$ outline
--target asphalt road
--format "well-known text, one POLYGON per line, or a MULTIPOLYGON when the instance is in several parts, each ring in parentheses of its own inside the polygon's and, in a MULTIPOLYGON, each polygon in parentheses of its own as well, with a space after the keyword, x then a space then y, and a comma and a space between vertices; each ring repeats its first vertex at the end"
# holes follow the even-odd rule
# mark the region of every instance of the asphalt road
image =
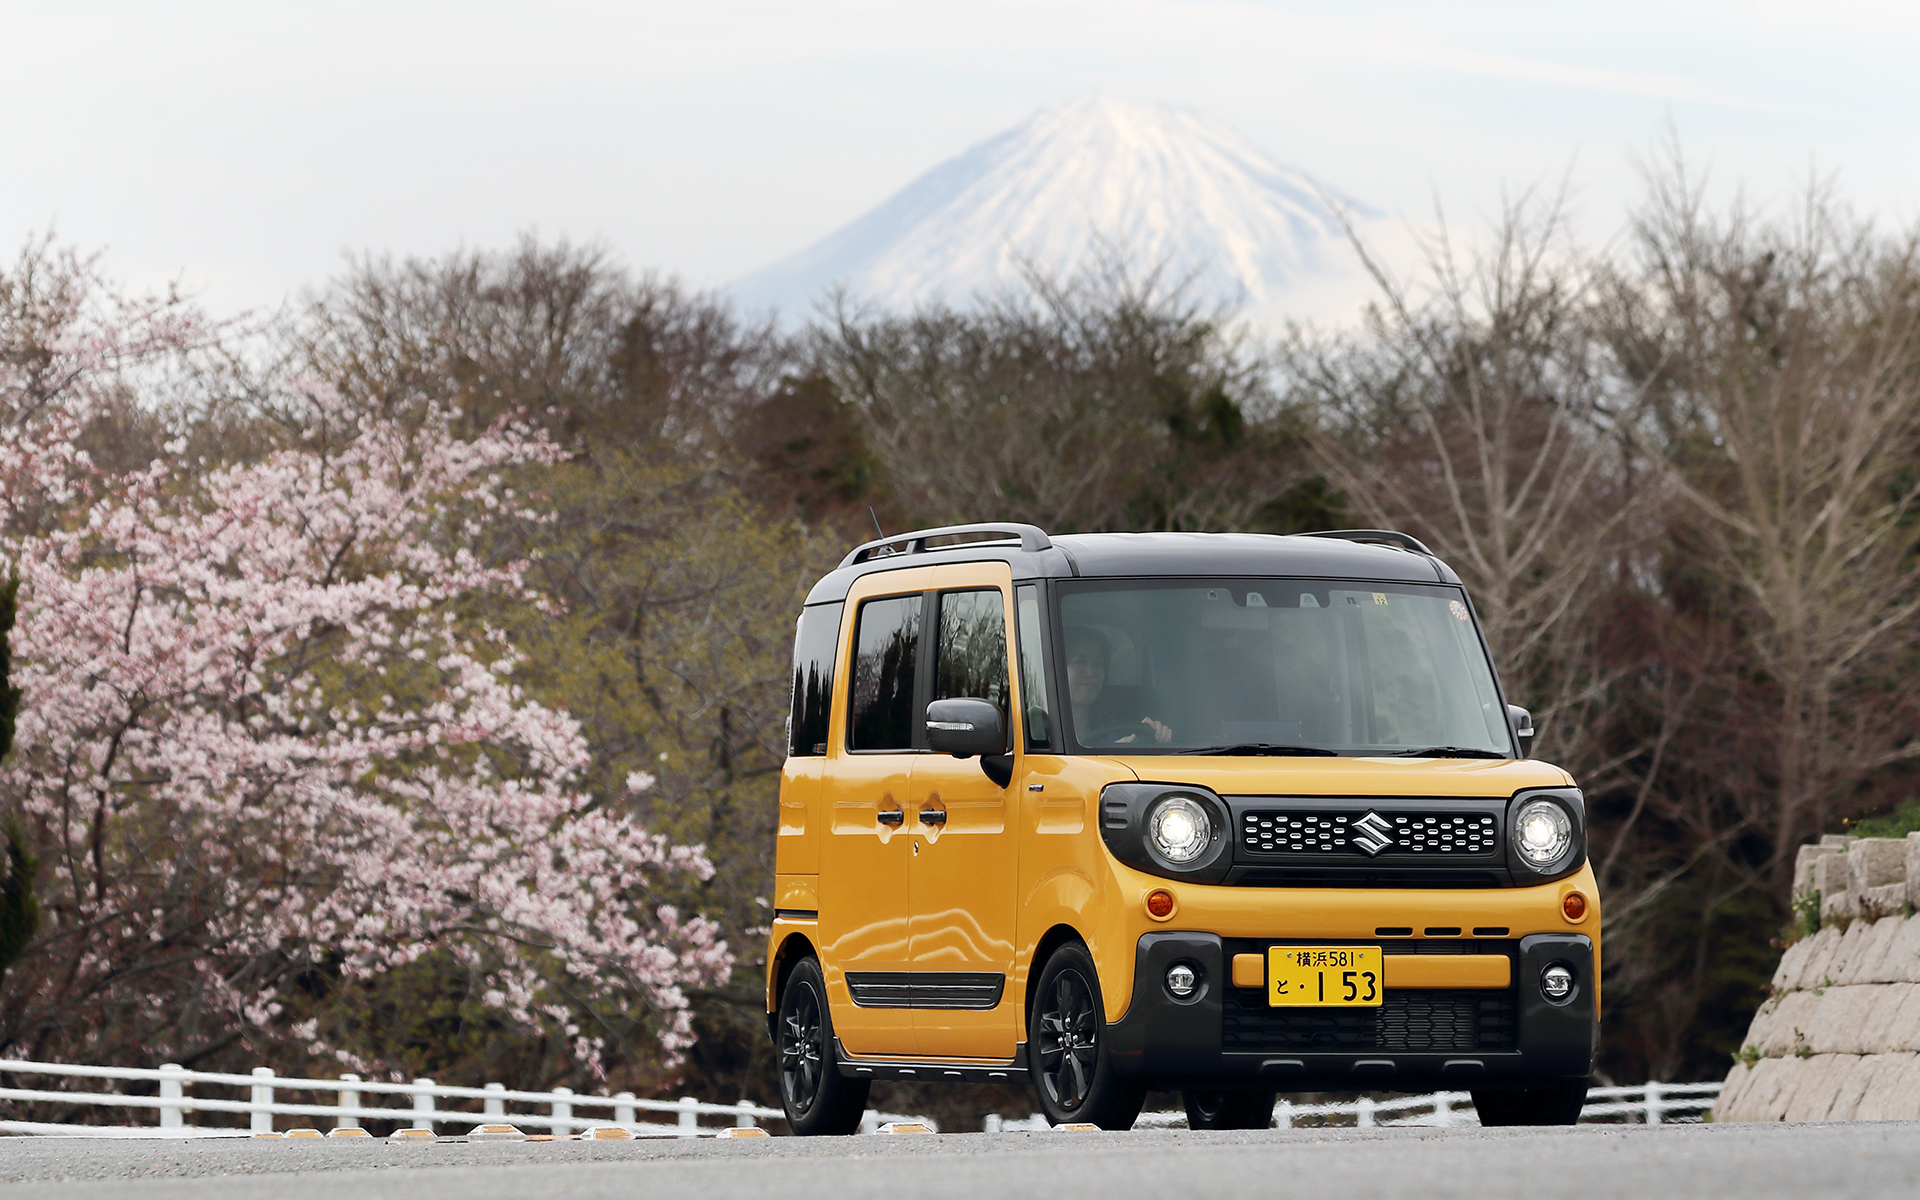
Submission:
POLYGON ((1585 1126, 1550 1130, 1302 1129, 1253 1133, 1170 1131, 868 1136, 842 1139, 508 1144, 229 1141, 177 1143, 0 1138, 0 1192, 9 1197, 123 1196, 143 1200, 206 1200, 266 1196, 342 1200, 387 1197, 507 1200, 688 1197, 765 1200, 995 1200, 1031 1196, 1055 1200, 1197 1200, 1280 1197, 1326 1200, 1469 1198, 1476 1200, 1715 1198, 1913 1197, 1920 1192, 1920 1122, 1816 1125, 1585 1126))

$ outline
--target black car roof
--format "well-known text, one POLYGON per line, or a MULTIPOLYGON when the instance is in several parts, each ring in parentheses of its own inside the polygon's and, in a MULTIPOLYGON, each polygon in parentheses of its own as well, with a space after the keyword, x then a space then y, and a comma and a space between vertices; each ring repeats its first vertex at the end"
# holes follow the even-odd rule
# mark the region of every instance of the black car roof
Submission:
POLYGON ((1363 530, 1304 535, 1162 532, 1049 535, 1033 526, 1008 523, 916 531, 863 544, 813 587, 805 603, 818 604, 844 600, 855 579, 882 571, 958 562, 1006 561, 1015 579, 1183 576, 1287 576, 1346 578, 1391 582, 1460 584, 1456 574, 1415 539, 1392 531, 1363 530))

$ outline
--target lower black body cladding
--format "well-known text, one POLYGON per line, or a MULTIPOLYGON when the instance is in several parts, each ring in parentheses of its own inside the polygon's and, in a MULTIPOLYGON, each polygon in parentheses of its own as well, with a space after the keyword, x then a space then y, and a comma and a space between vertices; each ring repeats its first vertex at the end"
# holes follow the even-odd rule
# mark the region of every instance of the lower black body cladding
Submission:
POLYGON ((1591 1071, 1597 1046, 1597 1023, 1592 1002, 1592 941, 1580 935, 1532 935, 1507 944, 1515 951, 1514 983, 1507 989, 1389 989, 1379 1008, 1269 1008, 1262 989, 1232 987, 1229 952, 1244 949, 1244 939, 1225 940, 1210 933, 1169 931, 1144 934, 1138 943, 1131 1001, 1126 1015, 1108 1029, 1114 1069, 1155 1088, 1268 1087, 1281 1091, 1362 1089, 1411 1091, 1522 1086, 1552 1079, 1584 1079, 1591 1071), (1540 990, 1540 974, 1554 964, 1568 965, 1576 977, 1574 993, 1562 1002, 1549 1001, 1540 990), (1165 984, 1169 968, 1183 964, 1195 971, 1199 982, 1188 997, 1175 996, 1165 984))

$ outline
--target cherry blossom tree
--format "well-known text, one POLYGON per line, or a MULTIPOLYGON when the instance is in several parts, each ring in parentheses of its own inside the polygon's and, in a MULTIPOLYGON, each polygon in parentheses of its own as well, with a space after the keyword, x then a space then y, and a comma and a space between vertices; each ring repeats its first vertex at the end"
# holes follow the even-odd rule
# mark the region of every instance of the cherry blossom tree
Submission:
POLYGON ((484 980, 484 1003, 506 1021, 564 1038, 585 1068, 598 1069, 610 1039, 645 1031, 669 1062, 691 1043, 686 990, 726 979, 732 960, 713 923, 650 899, 663 877, 711 875, 703 852, 640 829, 622 799, 581 790, 588 746, 569 714, 531 699, 513 680, 522 655, 486 614, 501 604, 546 604, 525 580, 527 562, 495 562, 482 549, 495 522, 541 520, 540 506, 513 488, 514 468, 558 457, 543 435, 506 421, 463 438, 450 410, 404 425, 375 416, 350 417, 324 388, 303 389, 304 432, 242 463, 186 462, 184 438, 141 469, 109 470, 81 448, 89 401, 139 337, 145 354, 183 351, 205 328, 160 306, 86 320, 87 305, 68 305, 35 356, 0 358, 0 572, 21 578, 13 680, 25 692, 12 755, 0 767, 0 797, 37 843, 44 924, 0 992, 0 1042, 8 1052, 204 1060, 233 1045, 295 1044, 370 1069, 332 1035, 325 1010, 291 1004, 290 989, 317 976, 360 981, 444 953, 484 980))

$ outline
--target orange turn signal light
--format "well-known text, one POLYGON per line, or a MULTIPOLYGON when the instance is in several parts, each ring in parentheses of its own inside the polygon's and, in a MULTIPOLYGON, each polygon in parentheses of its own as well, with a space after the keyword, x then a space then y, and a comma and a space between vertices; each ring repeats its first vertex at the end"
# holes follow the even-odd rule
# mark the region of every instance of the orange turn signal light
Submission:
POLYGON ((1156 888, 1147 893, 1145 900, 1146 909, 1150 916, 1163 921, 1173 915, 1176 906, 1174 894, 1165 888, 1156 888))
POLYGON ((1581 892, 1574 891, 1567 894, 1563 897, 1562 906, 1564 916, 1570 922, 1578 922, 1584 919, 1587 911, 1587 900, 1581 892))

